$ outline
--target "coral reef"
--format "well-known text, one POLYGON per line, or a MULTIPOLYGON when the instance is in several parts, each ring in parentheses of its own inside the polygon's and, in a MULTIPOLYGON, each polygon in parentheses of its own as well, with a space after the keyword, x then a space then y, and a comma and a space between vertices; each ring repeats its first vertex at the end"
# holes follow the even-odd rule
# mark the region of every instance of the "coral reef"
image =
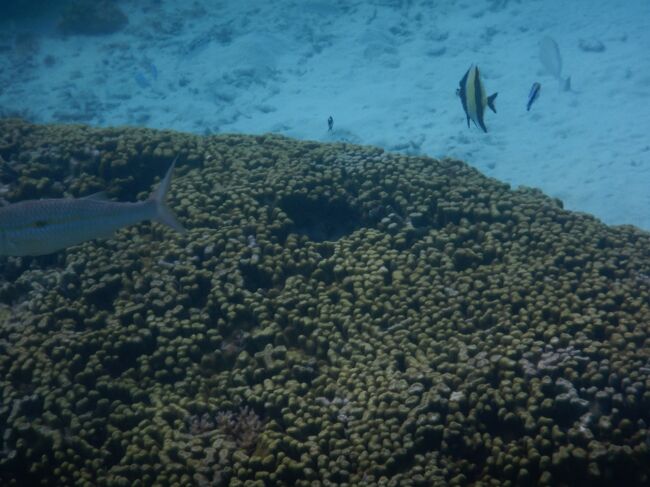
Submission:
POLYGON ((515 189, 483 176, 460 161, 389 154, 372 147, 304 142, 276 136, 198 136, 133 128, 95 129, 82 126, 34 126, 18 120, 0 120, 0 187, 6 200, 88 194, 106 188, 111 197, 126 200, 145 197, 176 155, 180 156, 168 201, 190 232, 182 236, 148 222, 122 230, 112 239, 88 242, 51 256, 0 260, 0 484, 5 485, 232 485, 237 486, 400 485, 641 485, 650 483, 650 236, 632 227, 607 227, 588 215, 565 212, 560 202, 529 188, 515 189))

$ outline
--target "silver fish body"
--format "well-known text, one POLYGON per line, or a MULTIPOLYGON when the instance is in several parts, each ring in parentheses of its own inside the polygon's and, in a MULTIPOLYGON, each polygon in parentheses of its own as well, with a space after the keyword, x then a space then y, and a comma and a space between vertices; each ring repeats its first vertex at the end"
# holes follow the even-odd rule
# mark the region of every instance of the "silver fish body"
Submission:
POLYGON ((167 225, 181 232, 185 231, 164 201, 169 185, 174 164, 172 164, 165 177, 157 188, 147 200, 139 202, 118 202, 108 201, 96 195, 83 198, 44 199, 20 202, 0 208, 0 255, 15 256, 32 256, 48 254, 96 238, 108 238, 121 228, 147 220, 153 220, 167 225))
POLYGON ((546 35, 541 41, 539 48, 539 58, 545 70, 559 81, 560 89, 563 91, 571 91, 571 77, 563 78, 562 73, 562 60, 559 47, 556 41, 546 35))

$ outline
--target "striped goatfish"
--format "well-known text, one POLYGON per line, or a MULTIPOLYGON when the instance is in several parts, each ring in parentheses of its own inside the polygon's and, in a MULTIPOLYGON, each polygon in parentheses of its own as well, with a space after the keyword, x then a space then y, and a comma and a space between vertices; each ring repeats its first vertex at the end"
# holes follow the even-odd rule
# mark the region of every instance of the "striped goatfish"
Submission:
POLYGON ((97 238, 108 238, 121 228, 147 220, 153 220, 171 227, 180 232, 186 232, 165 203, 165 197, 170 185, 175 160, 159 185, 146 201, 132 202, 116 202, 107 200, 103 192, 80 198, 42 199, 19 202, 0 208, 0 255, 11 256, 34 256, 47 254, 97 238))
POLYGON ((471 66, 460 81, 460 86, 457 90, 456 94, 460 97, 467 119, 468 128, 470 125, 470 119, 487 133, 487 129, 484 123, 485 108, 488 107, 496 114, 494 102, 497 94, 497 92, 486 98, 486 92, 480 77, 478 67, 471 66))

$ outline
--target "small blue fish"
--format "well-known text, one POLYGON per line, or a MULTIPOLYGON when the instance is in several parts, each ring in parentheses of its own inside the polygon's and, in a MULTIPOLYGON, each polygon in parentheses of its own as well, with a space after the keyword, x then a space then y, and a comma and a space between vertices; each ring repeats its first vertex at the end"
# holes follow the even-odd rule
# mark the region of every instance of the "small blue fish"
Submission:
POLYGON ((529 111, 532 105, 538 98, 541 90, 541 86, 539 82, 534 82, 529 93, 528 98, 527 107, 527 111, 529 111))
POLYGON ((158 71, 156 65, 152 63, 149 63, 149 73, 153 81, 156 81, 158 77, 158 71))
POLYGON ((150 87, 151 83, 149 81, 142 72, 137 72, 134 76, 134 78, 139 87, 143 89, 150 87))

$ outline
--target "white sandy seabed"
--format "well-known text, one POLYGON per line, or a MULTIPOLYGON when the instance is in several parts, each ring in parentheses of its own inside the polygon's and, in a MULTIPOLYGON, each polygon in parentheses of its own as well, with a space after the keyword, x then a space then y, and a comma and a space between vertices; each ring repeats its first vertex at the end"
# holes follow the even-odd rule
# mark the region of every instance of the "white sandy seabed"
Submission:
POLYGON ((341 140, 381 146, 387 150, 461 158, 488 175, 512 184, 538 187, 551 196, 560 198, 568 209, 591 213, 608 224, 631 224, 650 230, 650 28, 650 3, 646 0, 609 1, 601 0, 460 0, 364 1, 310 0, 168 1, 126 0, 118 2, 130 21, 119 33, 102 36, 64 36, 56 29, 56 12, 33 19, 0 20, 0 115, 19 115, 37 122, 79 122, 94 125, 135 125, 202 133, 280 133, 299 138, 324 141, 341 140), (456 90, 460 79, 471 64, 478 64, 488 94, 498 91, 497 114, 486 114, 487 135, 473 125, 468 128, 456 90), (564 76, 571 76, 572 91, 562 91, 557 80, 544 71, 539 58, 539 42, 548 35, 560 46, 564 76), (529 89, 535 80, 542 84, 541 96, 528 113, 525 108, 529 89), (328 133, 326 119, 332 115, 335 129, 328 133))

